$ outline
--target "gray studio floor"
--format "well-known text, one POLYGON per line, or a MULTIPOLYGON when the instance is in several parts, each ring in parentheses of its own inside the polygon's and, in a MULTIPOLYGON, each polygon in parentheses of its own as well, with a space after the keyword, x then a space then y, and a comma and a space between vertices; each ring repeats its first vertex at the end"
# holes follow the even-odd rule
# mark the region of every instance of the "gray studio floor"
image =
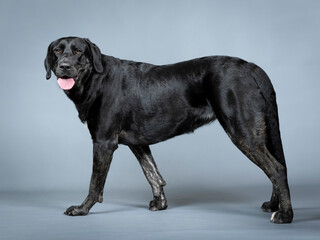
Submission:
POLYGON ((63 239, 163 239, 294 239, 320 239, 320 185, 316 186, 291 186, 291 191, 295 213, 295 218, 293 224, 281 225, 276 225, 269 222, 271 214, 262 212, 259 207, 263 200, 270 194, 269 186, 257 187, 230 187, 222 189, 216 188, 199 188, 186 189, 165 187, 169 204, 168 210, 157 212, 149 212, 146 207, 152 196, 148 189, 136 191, 106 190, 104 203, 95 205, 88 217, 69 217, 62 214, 66 207, 72 204, 79 203, 83 198, 86 192, 20 192, 2 192, 0 196, 0 240, 7 240, 12 239, 16 240, 23 239, 41 240, 52 239, 56 240, 63 239))

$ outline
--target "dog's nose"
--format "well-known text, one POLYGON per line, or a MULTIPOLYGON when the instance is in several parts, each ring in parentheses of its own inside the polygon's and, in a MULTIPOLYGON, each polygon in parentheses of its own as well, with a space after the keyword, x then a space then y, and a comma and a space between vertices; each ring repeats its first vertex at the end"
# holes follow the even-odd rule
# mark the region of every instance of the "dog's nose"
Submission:
POLYGON ((64 71, 66 70, 70 70, 71 66, 70 63, 65 62, 61 62, 63 63, 60 63, 59 68, 64 71))

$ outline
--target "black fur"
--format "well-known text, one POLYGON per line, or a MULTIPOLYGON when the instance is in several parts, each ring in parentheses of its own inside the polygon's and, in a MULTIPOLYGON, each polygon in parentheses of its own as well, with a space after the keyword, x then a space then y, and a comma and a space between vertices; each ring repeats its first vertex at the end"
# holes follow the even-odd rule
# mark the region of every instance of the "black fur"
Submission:
POLYGON ((273 193, 270 201, 262 205, 263 211, 276 211, 271 220, 276 223, 288 223, 292 221, 293 215, 290 198, 285 161, 280 135, 276 96, 270 80, 264 71, 256 65, 235 57, 219 56, 204 57, 174 64, 159 66, 145 63, 123 60, 101 54, 99 48, 88 40, 74 37, 60 38, 49 45, 45 64, 48 80, 52 70, 58 78, 75 78, 75 87, 64 91, 75 104, 82 122, 87 122, 93 142, 94 160, 89 195, 81 205, 69 207, 65 213, 69 215, 85 215, 96 202, 102 202, 103 188, 114 150, 121 144, 128 145, 139 161, 152 188, 154 197, 150 204, 150 210, 162 210, 168 206, 163 189, 165 182, 158 171, 148 145, 164 141, 175 136, 193 131, 197 128, 217 119, 233 142, 245 155, 264 171, 273 184, 273 193), (61 67, 62 63, 68 66, 68 69, 61 67))

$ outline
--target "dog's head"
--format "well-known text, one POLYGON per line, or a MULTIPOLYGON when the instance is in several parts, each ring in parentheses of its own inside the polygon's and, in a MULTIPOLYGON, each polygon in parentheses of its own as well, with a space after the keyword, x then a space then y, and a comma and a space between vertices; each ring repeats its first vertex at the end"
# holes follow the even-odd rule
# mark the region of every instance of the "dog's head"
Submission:
POLYGON ((100 73, 103 71, 103 68, 101 60, 101 53, 98 47, 88 39, 75 37, 65 37, 54 41, 49 45, 46 58, 44 62, 46 70, 46 78, 50 79, 52 70, 57 77, 59 86, 64 90, 69 90, 75 85, 82 79, 93 71, 100 73))

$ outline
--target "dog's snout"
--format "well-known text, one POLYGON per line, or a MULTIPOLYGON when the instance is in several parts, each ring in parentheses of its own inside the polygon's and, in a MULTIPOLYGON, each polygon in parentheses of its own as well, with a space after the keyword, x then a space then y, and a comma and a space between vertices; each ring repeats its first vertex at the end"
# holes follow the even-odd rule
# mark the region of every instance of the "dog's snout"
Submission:
POLYGON ((63 62, 59 64, 59 68, 63 71, 67 71, 65 70, 69 71, 71 67, 71 64, 67 62, 63 62))

